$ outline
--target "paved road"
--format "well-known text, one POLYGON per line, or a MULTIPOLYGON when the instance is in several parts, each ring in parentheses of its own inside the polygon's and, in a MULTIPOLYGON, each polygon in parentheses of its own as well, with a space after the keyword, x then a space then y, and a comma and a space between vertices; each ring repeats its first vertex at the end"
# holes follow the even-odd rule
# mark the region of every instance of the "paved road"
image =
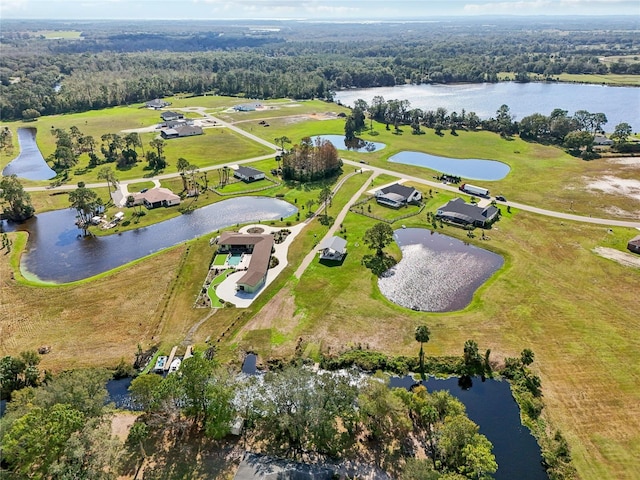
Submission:
MULTIPOLYGON (((588 217, 548 210, 515 202, 499 202, 498 203, 511 206, 525 211, 556 218, 572 221, 613 226, 640 228, 640 220, 636 221, 630 221, 588 217)), ((436 190, 445 190, 461 194, 460 190, 456 187, 410 175, 406 175, 392 170, 367 165, 366 168, 370 169, 379 174, 386 174, 406 179, 413 182, 429 186, 436 190)), ((344 164, 353 166, 362 167, 361 163, 343 159, 344 164)))
MULTIPOLYGON (((214 121, 219 125, 229 129, 254 141, 274 150, 274 153, 252 158, 207 167, 199 168, 199 172, 215 170, 223 167, 254 162, 276 157, 278 149, 276 145, 221 119, 217 118, 206 112, 204 107, 191 107, 180 110, 198 113, 204 117, 214 121)), ((526 211, 541 215, 572 221, 604 225, 636 228, 640 229, 640 219, 636 221, 631 221, 588 217, 548 210, 515 202, 506 202, 504 204, 526 211)), ((400 173, 392 170, 367 165, 366 168, 374 172, 374 177, 380 174, 386 174, 406 179, 412 182, 429 186, 433 189, 450 191, 461 194, 458 188, 438 182, 400 173)), ((66 191, 75 189, 76 185, 64 185, 57 187, 26 187, 25 191, 66 191)), ((174 178, 181 175, 177 172, 159 175, 153 177, 128 180, 126 183, 136 183, 155 179, 160 180, 174 178)), ((362 164, 350 160, 342 159, 345 165, 349 165, 361 168, 362 164)), ((107 187, 107 182, 87 184, 88 188, 107 187)))
MULTIPOLYGON (((344 220, 352 204, 357 201, 370 185, 373 180, 378 174, 375 171, 371 176, 357 192, 352 197, 345 205, 338 215, 326 234, 311 250, 305 257, 295 272, 294 274, 298 280, 317 255, 317 250, 316 246, 322 243, 324 240, 334 236, 338 227, 344 220)), ((332 191, 333 196, 350 177, 360 173, 357 171, 347 175, 336 185, 332 191)), ((324 204, 315 213, 316 218, 323 210, 324 204)), ((308 223, 313 219, 311 218, 306 221, 308 223)))

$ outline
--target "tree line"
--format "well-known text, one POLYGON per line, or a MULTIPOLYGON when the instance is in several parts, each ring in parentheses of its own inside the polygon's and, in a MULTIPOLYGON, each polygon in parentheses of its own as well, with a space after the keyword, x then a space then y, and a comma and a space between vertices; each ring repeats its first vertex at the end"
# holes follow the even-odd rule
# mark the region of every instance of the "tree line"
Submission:
POLYGON ((429 392, 421 386, 410 391, 390 388, 382 379, 363 376, 353 371, 345 374, 315 372, 305 367, 292 365, 266 374, 262 381, 243 380, 206 354, 198 353, 183 362, 179 374, 170 374, 166 378, 153 374, 140 375, 131 382, 131 397, 144 413, 131 428, 127 445, 123 446, 109 435, 111 411, 106 405, 107 395, 105 384, 110 374, 104 370, 78 370, 45 377, 37 372, 38 354, 25 352, 16 358, 4 357, 0 363, 0 377, 13 388, 7 412, 2 421, 3 467, 17 478, 87 478, 112 479, 122 472, 125 454, 138 456, 141 463, 147 455, 145 447, 168 438, 181 439, 188 432, 194 432, 215 442, 228 438, 235 419, 240 415, 244 421, 244 441, 251 449, 294 459, 362 460, 362 450, 375 452, 368 462, 407 480, 428 472, 429 478, 472 479, 488 478, 497 468, 491 444, 467 416, 463 404, 447 392, 429 392), (414 454, 421 450, 426 458, 418 461, 414 454))
MULTIPOLYGON (((522 139, 564 147, 573 155, 587 159, 596 158, 593 148, 596 135, 604 134, 603 127, 608 121, 606 115, 601 112, 594 113, 584 110, 578 110, 571 116, 567 110, 555 109, 548 115, 534 113, 516 121, 508 105, 501 105, 492 118, 481 120, 475 112, 469 112, 465 110, 449 112, 441 106, 435 110, 424 110, 417 108, 410 108, 409 100, 386 100, 381 96, 375 96, 370 104, 360 98, 355 101, 351 113, 346 117, 344 130, 346 140, 353 140, 357 134, 368 130, 374 134, 373 121, 385 124, 388 131, 392 124, 395 132, 399 133, 400 127, 410 125, 413 134, 423 134, 422 126, 433 129, 437 135, 442 135, 444 130, 449 130, 454 136, 458 130, 473 130, 481 129, 499 134, 503 137, 519 134, 522 139)), ((637 147, 629 142, 633 129, 626 121, 615 126, 611 137, 614 149, 619 152, 632 151, 637 147)))
POLYGON ((336 89, 400 85, 409 83, 496 82, 500 72, 515 72, 517 81, 529 81, 531 77, 553 80, 562 73, 602 74, 611 73, 640 74, 640 62, 620 60, 608 63, 600 61, 601 56, 639 54, 631 29, 622 18, 608 30, 596 28, 591 24, 577 22, 576 26, 556 25, 557 31, 545 25, 498 22, 490 28, 485 25, 472 24, 476 33, 469 34, 469 24, 419 24, 403 29, 388 25, 320 25, 289 23, 281 31, 256 37, 241 28, 214 39, 211 31, 177 31, 162 33, 116 31, 100 31, 101 27, 82 25, 84 41, 70 42, 50 41, 23 35, 23 25, 10 26, 0 40, 4 52, 0 62, 0 119, 7 120, 89 110, 134 103, 179 93, 198 95, 210 92, 222 95, 237 95, 255 98, 331 98, 336 89))

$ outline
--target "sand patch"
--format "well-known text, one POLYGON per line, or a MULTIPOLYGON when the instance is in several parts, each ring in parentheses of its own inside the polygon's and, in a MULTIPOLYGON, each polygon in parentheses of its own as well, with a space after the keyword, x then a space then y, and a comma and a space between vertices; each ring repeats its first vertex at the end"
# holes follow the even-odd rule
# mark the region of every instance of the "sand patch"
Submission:
POLYGON ((132 425, 134 424, 140 413, 128 412, 121 412, 115 414, 112 419, 112 424, 111 428, 112 432, 112 435, 118 437, 123 443, 127 438, 132 425))
POLYGON ((614 249, 606 247, 597 247, 592 250, 597 254, 608 259, 613 260, 626 267, 640 268, 640 256, 630 253, 624 252, 614 249))
POLYGON ((618 157, 614 158, 608 159, 608 163, 611 163, 619 165, 633 166, 638 167, 640 168, 640 157, 618 157))
POLYGON ((593 190, 598 190, 608 194, 625 196, 633 199, 640 200, 640 180, 632 179, 624 179, 608 175, 606 175, 598 179, 590 181, 587 185, 587 188, 593 190))

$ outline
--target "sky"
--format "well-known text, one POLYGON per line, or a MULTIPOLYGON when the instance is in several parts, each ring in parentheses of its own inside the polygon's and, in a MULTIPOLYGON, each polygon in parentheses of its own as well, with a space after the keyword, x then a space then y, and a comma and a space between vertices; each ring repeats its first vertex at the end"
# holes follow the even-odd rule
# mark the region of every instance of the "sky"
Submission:
POLYGON ((631 15, 640 16, 640 0, 322 0, 109 0, 0 0, 0 18, 51 19, 234 19, 294 19, 317 20, 391 20, 395 19, 420 20, 445 16, 513 15, 525 16, 534 15, 631 15))

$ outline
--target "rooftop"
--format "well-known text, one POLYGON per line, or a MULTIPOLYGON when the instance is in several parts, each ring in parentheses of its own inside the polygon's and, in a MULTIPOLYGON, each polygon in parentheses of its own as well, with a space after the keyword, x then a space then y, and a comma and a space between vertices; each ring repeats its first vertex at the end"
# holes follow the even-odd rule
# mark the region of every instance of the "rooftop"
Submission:
POLYGON ((256 285, 262 280, 268 269, 271 253, 274 243, 274 237, 270 234, 243 234, 235 232, 223 232, 220 236, 218 243, 222 245, 239 246, 254 245, 249 266, 245 274, 237 283, 241 283, 252 286, 256 285))

